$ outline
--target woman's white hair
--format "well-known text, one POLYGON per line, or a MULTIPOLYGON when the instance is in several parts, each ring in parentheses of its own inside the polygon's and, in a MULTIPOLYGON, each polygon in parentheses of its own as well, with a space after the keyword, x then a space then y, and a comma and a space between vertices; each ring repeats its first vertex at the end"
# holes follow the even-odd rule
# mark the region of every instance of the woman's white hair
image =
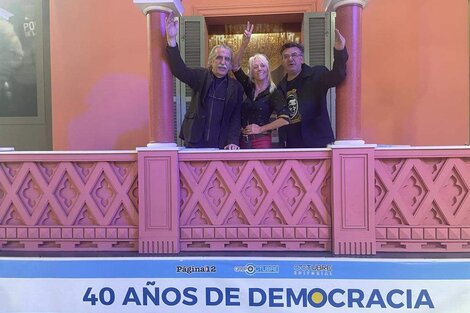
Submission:
POLYGON ((270 69, 269 62, 267 58, 264 54, 260 54, 258 53, 249 58, 249 75, 248 75, 251 82, 253 82, 253 74, 254 68, 253 70, 255 60, 259 60, 260 62, 266 66, 267 72, 267 78, 269 82, 270 86, 269 92, 273 92, 274 91, 276 87, 273 81, 272 81, 270 69))

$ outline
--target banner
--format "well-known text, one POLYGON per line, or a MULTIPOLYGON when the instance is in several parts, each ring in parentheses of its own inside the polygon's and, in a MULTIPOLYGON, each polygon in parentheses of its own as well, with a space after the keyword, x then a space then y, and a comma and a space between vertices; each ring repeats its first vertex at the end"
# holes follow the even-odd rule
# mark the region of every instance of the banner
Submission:
POLYGON ((0 312, 48 312, 80 313, 89 312, 143 312, 186 313, 199 312, 210 313, 275 312, 438 312, 446 313, 470 312, 470 261, 463 259, 450 260, 404 259, 287 258, 216 258, 212 257, 158 258, 137 257, 133 258, 13 258, 0 258, 0 312))

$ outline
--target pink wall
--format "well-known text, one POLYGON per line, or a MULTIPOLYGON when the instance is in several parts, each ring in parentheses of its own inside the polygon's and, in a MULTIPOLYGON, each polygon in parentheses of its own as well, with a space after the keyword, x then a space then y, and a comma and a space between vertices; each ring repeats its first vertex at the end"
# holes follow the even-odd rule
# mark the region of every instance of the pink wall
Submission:
POLYGON ((469 97, 468 0, 455 0, 448 3, 438 0, 372 0, 364 11, 363 32, 363 82, 362 86, 363 104, 363 134, 366 142, 373 143, 424 145, 461 145, 469 143, 469 97))
POLYGON ((53 122, 53 150, 112 149, 133 149, 137 146, 146 146, 148 137, 148 98, 146 18, 130 0, 76 0, 68 1, 54 0, 50 2, 51 28, 51 67, 53 122))
MULTIPOLYGON (((363 138, 369 143, 428 145, 454 145, 468 143, 469 122, 468 5, 467 0, 453 0, 450 6, 439 0, 371 0, 363 13, 363 138)), ((51 0, 51 58, 53 129, 53 145, 55 150, 99 149, 130 149, 146 145, 148 138, 148 113, 146 19, 131 0, 51 0)), ((268 7, 264 1, 239 1, 227 7, 214 0, 184 0, 185 14, 192 14, 196 8, 199 12, 249 12, 256 15, 274 11, 285 6, 285 1, 270 1, 268 7)), ((300 12, 309 7, 321 9, 321 1, 299 0, 291 2, 290 9, 298 6, 300 12)))

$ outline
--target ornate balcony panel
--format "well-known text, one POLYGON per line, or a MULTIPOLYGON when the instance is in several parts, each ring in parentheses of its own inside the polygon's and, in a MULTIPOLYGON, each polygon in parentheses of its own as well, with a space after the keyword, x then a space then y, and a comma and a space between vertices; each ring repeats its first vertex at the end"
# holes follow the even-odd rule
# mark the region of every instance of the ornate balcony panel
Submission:
POLYGON ((360 243, 369 242, 376 248, 367 251, 370 255, 376 252, 470 252, 470 157, 469 148, 441 149, 422 148, 382 149, 367 148, 367 164, 355 154, 357 149, 339 150, 341 168, 333 168, 334 150, 309 150, 207 151, 203 150, 147 151, 136 153, 13 153, 0 153, 0 251, 138 251, 142 253, 177 253, 181 251, 334 251, 334 231, 342 235, 352 249, 337 254, 361 254, 360 243), (364 169, 375 178, 375 184, 366 184, 364 169), (372 193, 376 198, 369 201, 366 196, 372 193), (358 168, 363 162, 368 167, 358 168), (336 183, 340 188, 332 190, 336 183))
POLYGON ((331 250, 331 220, 330 157, 329 152, 298 152, 294 153, 278 152, 265 153, 207 154, 184 153, 180 154, 181 211, 180 217, 181 250, 192 251, 229 249, 234 250, 296 250, 327 251, 331 250))
POLYGON ((470 252, 470 204, 469 200, 470 172, 470 158, 464 150, 450 150, 446 149, 437 151, 433 150, 415 150, 391 151, 376 151, 376 179, 375 183, 376 217, 377 226, 376 230, 377 250, 382 251, 425 252, 470 252))
POLYGON ((138 231, 137 167, 136 155, 131 153, 103 154, 96 153, 80 154, 52 154, 28 155, 14 154, 0 156, 0 250, 52 251, 123 251, 136 250, 138 231))

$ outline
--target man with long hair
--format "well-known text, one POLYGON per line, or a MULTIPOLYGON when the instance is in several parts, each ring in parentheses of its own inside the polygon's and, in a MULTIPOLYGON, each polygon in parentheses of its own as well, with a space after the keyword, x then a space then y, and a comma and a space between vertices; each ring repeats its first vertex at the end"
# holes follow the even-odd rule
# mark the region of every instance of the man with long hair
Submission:
POLYGON ((232 66, 233 54, 231 48, 226 45, 215 46, 211 51, 208 58, 208 68, 190 68, 183 62, 178 49, 176 40, 179 24, 172 13, 166 18, 167 53, 169 57, 170 67, 173 74, 192 89, 192 96, 190 105, 183 122, 179 136, 184 142, 185 146, 191 148, 214 148, 234 150, 239 148, 238 144, 240 131, 240 113, 243 96, 243 90, 240 84, 234 79, 228 76, 232 66))

